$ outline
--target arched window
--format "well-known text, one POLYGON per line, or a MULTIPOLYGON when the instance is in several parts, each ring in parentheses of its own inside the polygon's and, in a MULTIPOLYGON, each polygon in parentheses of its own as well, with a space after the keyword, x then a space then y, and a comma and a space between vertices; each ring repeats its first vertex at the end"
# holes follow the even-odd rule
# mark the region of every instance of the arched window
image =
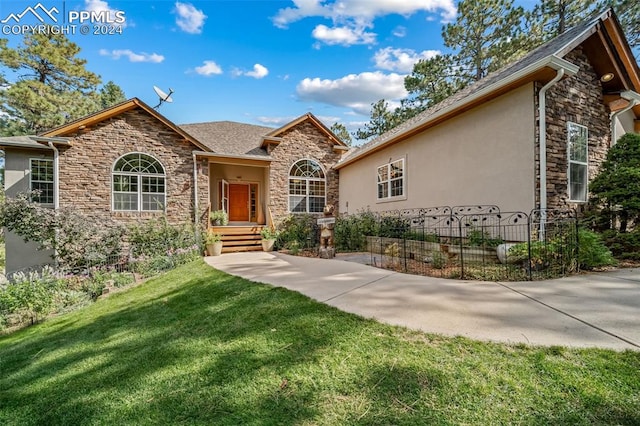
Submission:
POLYGON ((165 171, 161 163, 150 155, 139 153, 129 153, 119 158, 114 164, 112 176, 113 211, 161 211, 165 210, 166 200, 165 171))
POLYGON ((322 212, 326 202, 326 185, 325 174, 320 164, 312 160, 305 159, 297 162, 291 167, 289 174, 289 212, 302 212, 309 213, 322 212))

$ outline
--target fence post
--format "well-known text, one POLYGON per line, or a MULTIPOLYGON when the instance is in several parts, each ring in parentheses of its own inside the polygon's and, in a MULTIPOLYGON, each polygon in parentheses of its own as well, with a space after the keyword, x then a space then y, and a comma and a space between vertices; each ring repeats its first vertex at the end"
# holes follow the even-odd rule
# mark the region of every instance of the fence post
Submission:
POLYGON ((532 226, 531 219, 533 215, 534 214, 530 214, 527 218, 527 249, 528 253, 527 266, 527 272, 528 280, 532 282, 532 275, 531 242, 531 224, 532 226))
POLYGON ((579 236, 579 226, 578 222, 577 211, 573 210, 573 216, 575 227, 575 254, 576 268, 576 272, 580 272, 579 254, 580 255, 579 241, 580 243, 579 236))
POLYGON ((460 219, 461 218, 456 217, 456 219, 458 223, 459 237, 460 259, 461 279, 464 279, 464 255, 462 233, 462 223, 460 219))

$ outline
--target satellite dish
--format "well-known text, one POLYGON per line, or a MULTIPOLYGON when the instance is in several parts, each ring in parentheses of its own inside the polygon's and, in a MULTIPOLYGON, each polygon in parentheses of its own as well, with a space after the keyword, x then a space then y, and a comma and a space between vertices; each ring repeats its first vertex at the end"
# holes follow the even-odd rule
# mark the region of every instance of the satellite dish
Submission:
POLYGON ((159 88, 157 86, 153 86, 154 92, 158 95, 159 99, 159 103, 154 108, 154 109, 158 109, 162 104, 163 102, 172 103, 173 99, 171 98, 171 94, 174 93, 173 89, 169 88, 169 93, 167 94, 159 88))

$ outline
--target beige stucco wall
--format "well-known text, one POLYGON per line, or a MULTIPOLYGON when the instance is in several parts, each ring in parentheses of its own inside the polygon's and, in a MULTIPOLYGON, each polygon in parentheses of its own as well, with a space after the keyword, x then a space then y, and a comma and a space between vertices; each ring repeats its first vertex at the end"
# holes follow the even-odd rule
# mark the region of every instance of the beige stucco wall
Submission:
MULTIPOLYGON (((29 183, 30 163, 30 158, 53 158, 52 152, 45 150, 27 150, 5 149, 5 192, 7 197, 14 197, 20 193, 29 191, 30 187, 29 183)), ((11 273, 22 269, 39 265, 50 264, 52 261, 52 251, 41 251, 37 250, 39 244, 31 242, 27 243, 19 236, 11 232, 5 232, 6 262, 6 272, 11 273)))
POLYGON ((340 211, 351 213, 368 208, 373 211, 381 211, 408 208, 484 204, 496 204, 504 211, 530 211, 534 205, 534 117, 533 84, 528 84, 406 140, 364 158, 339 170, 340 176, 340 211), (388 202, 378 202, 376 175, 378 166, 400 158, 406 158, 406 199, 388 202))

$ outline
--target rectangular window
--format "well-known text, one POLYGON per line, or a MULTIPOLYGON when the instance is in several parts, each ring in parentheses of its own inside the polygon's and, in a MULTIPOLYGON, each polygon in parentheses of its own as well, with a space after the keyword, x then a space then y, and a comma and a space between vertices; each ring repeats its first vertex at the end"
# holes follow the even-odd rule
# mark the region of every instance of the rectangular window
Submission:
POLYGON ((113 175, 113 182, 114 210, 121 211, 138 211, 138 176, 122 175, 113 175))
POLYGON ((378 167, 377 172, 377 199, 379 200, 392 199, 397 197, 401 197, 405 195, 404 184, 404 158, 378 167))
POLYGON ((30 159, 30 187, 31 191, 37 191, 32 196, 32 200, 37 203, 53 205, 54 203, 54 184, 53 159, 30 159))
POLYGON ((568 188, 570 201, 577 202, 586 202, 588 190, 588 131, 587 127, 570 122, 567 123, 568 140, 568 188))

